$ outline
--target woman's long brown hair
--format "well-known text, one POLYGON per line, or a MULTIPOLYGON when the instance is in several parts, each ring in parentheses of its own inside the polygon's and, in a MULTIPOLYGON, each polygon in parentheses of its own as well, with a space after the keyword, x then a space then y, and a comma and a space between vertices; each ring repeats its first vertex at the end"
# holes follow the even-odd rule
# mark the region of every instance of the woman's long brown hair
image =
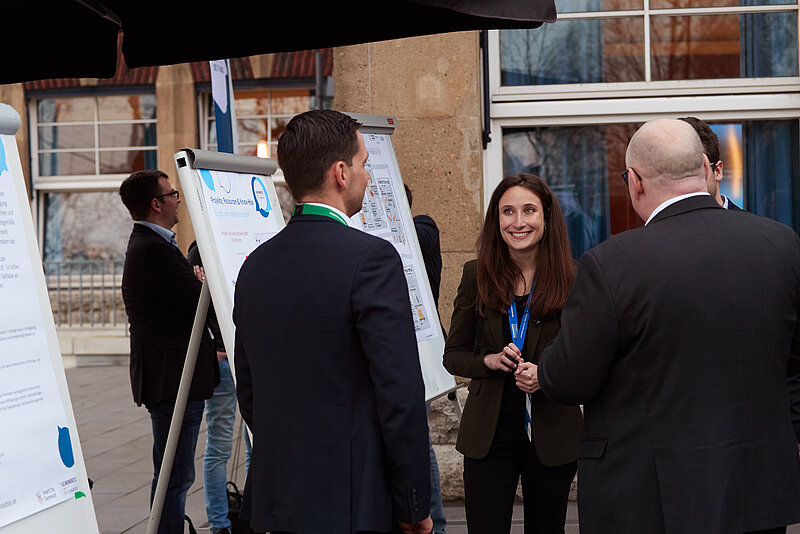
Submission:
POLYGON ((504 178, 493 192, 482 229, 477 242, 477 278, 479 311, 483 316, 487 308, 506 313, 514 297, 516 284, 523 272, 510 257, 508 246, 501 237, 499 225, 499 201, 503 194, 512 187, 521 186, 531 191, 541 200, 546 226, 537 252, 535 281, 531 303, 531 314, 535 317, 542 317, 553 311, 562 309, 574 280, 575 273, 565 221, 557 199, 551 190, 540 177, 532 174, 514 174, 504 178))

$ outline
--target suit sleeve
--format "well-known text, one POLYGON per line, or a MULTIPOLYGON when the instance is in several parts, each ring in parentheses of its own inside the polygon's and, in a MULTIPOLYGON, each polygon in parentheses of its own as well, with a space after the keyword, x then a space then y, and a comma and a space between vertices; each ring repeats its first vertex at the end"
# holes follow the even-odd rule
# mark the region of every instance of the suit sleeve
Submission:
POLYGON ((353 282, 352 304, 356 325, 365 355, 368 361, 370 377, 374 385, 379 420, 386 450, 386 459, 396 520, 415 524, 429 515, 430 491, 430 463, 428 447, 428 431, 423 382, 406 281, 400 258, 392 245, 380 239, 371 245, 358 266, 353 282))
POLYGON ((795 331, 787 367, 788 377, 788 389, 790 398, 791 418, 797 442, 800 443, 800 322, 795 327, 795 331))
MULTIPOLYGON (((206 324, 210 328, 214 338, 214 344, 217 351, 226 352, 218 320, 215 313, 213 302, 211 302, 207 313, 206 324)), ((191 266, 198 266, 203 267, 202 259, 199 253, 199 249, 195 241, 190 246, 187 253, 187 259, 191 266)))
POLYGON ((477 282, 475 268, 475 262, 468 262, 463 269, 462 277, 455 300, 450 329, 446 342, 443 358, 443 365, 453 375, 468 378, 484 378, 490 375, 483 362, 483 354, 475 352, 475 345, 477 321, 475 306, 477 295, 477 282))
MULTIPOLYGON (((163 256, 161 283, 163 287, 159 292, 162 299, 166 302, 164 306, 171 306, 181 310, 194 317, 197 307, 202 287, 202 283, 196 278, 188 262, 177 249, 166 249, 161 245, 160 250, 163 256)), ((157 273, 152 273, 152 278, 158 277, 157 273)), ((174 246, 164 242, 167 247, 174 246)))
MULTIPOLYGON (((800 443, 800 318, 798 318, 795 324, 795 328, 787 364, 787 379, 788 391, 790 399, 790 407, 791 419, 797 442, 800 443)), ((798 301, 796 310, 800 310, 800 301, 798 301)))
POLYGON ((542 391, 550 400, 563 405, 573 405, 584 404, 596 395, 606 378, 616 356, 619 339, 618 325, 613 301, 603 272, 595 257, 589 252, 582 256, 574 285, 561 315, 561 329, 552 344, 544 350, 539 363, 538 376, 542 391))

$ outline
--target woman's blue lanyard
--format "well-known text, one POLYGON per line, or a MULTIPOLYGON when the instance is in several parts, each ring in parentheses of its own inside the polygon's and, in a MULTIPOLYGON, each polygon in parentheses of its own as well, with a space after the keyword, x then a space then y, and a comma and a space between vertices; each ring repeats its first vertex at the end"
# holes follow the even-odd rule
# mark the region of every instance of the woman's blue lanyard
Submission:
POLYGON ((535 281, 535 273, 534 275, 528 297, 524 310, 521 323, 518 322, 517 316, 516 303, 513 299, 509 307, 508 314, 509 324, 513 343, 521 351, 523 346, 529 321, 530 311, 530 304, 535 281))
MULTIPOLYGON (((519 324, 517 318, 516 301, 512 300, 508 312, 512 341, 521 352, 522 350, 529 321, 530 311, 530 304, 533 292, 535 280, 535 273, 534 275, 524 311, 521 324, 519 324)), ((525 393, 525 432, 530 443, 532 440, 532 397, 530 393, 525 393)))

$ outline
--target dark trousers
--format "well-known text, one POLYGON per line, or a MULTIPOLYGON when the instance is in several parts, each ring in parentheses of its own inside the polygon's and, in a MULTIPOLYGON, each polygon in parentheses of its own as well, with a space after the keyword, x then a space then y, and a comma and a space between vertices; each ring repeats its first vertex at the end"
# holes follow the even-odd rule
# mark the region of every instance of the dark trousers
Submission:
MULTIPOLYGON (((204 407, 204 401, 189 401, 187 404, 176 450, 158 530, 158 534, 183 534, 186 496, 195 478, 194 459, 196 445, 204 407)), ((174 409, 174 400, 147 406, 151 419, 154 442, 153 452, 154 475, 151 487, 150 504, 152 509, 159 474, 166 447, 171 420, 174 409)))
POLYGON ((494 443, 487 456, 480 460, 464 457, 465 510, 469 534, 496 534, 510 532, 514 501, 519 480, 522 476, 522 485, 524 512, 524 533, 529 534, 548 534, 563 533, 570 487, 577 469, 577 462, 555 467, 543 466, 539 460, 533 444, 525 438, 501 444, 494 443))

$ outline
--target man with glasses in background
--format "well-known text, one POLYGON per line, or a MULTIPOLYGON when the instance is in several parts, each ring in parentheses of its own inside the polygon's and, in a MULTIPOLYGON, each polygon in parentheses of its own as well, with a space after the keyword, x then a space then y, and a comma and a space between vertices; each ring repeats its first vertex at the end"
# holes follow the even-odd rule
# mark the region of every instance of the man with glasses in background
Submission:
POLYGON ((718 137, 707 123, 695 117, 689 117, 683 117, 679 119, 691 125, 698 134, 703 146, 703 150, 709 161, 710 165, 710 169, 706 176, 706 183, 709 194, 714 197, 718 204, 726 209, 735 210, 742 210, 720 192, 719 184, 723 178, 723 163, 720 158, 720 153, 718 137))
MULTIPOLYGON (((119 193, 134 222, 126 253, 122 281, 122 293, 130 328, 130 375, 134 401, 140 406, 144 404, 150 413, 154 440, 153 449, 154 472, 150 501, 152 505, 178 391, 201 288, 201 271, 191 266, 178 248, 174 233, 170 230, 178 221, 177 212, 181 196, 170 184, 165 173, 157 170, 133 172, 121 185, 119 193)), ((158 530, 159 534, 182 534, 184 530, 185 501, 187 493, 194 480, 194 456, 205 399, 210 398, 220 378, 215 349, 208 331, 204 329, 158 530)))

